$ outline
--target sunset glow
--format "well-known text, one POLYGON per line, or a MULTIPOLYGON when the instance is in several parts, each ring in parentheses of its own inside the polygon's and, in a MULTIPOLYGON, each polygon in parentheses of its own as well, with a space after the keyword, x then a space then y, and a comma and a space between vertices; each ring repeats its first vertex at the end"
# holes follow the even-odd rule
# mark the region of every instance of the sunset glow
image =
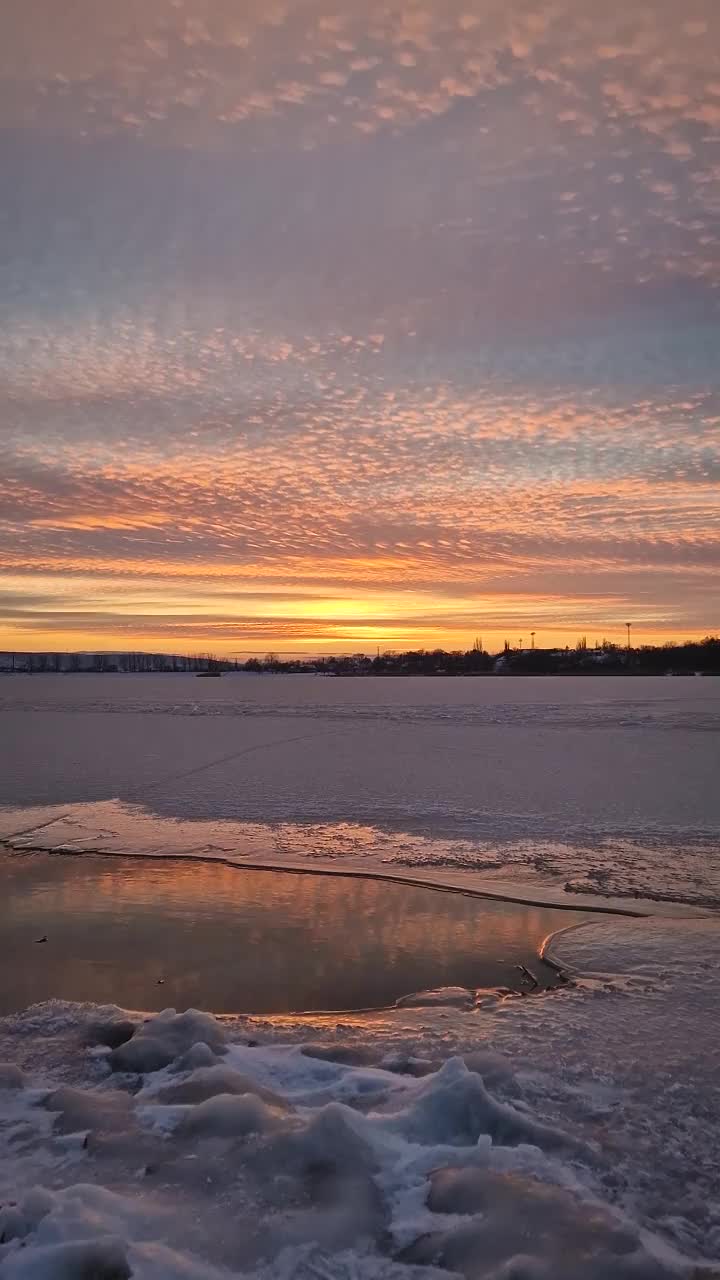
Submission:
POLYGON ((244 0, 126 0, 119 6, 27 0, 6 16, 0 60, 3 183, 0 276, 0 650, 141 649, 225 655, 471 646, 478 635, 490 649, 537 634, 539 645, 624 638, 627 617, 639 644, 718 631, 720 545, 720 10, 714 0, 606 0, 244 0))

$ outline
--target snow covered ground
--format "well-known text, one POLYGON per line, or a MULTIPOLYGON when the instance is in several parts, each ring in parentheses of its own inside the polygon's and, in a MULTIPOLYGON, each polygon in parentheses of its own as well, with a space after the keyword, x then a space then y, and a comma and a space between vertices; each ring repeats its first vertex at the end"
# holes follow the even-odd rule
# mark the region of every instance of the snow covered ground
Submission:
POLYGON ((451 838, 359 823, 255 823, 171 818, 114 800, 84 804, 0 809, 0 842, 10 848, 80 853, 86 851, 132 855, 210 859, 247 866, 381 875, 434 884, 460 883, 469 889, 533 902, 558 903, 581 909, 592 904, 632 910, 671 910, 673 905, 720 908, 720 863, 717 833, 651 831, 577 835, 572 840, 451 838))
POLYGON ((628 1280, 716 1275, 720 1260, 717 979, 720 962, 716 920, 602 920, 558 936, 554 956, 590 975, 552 995, 494 1001, 471 1013, 451 1005, 336 1020, 262 1022, 166 1012, 147 1021, 110 1009, 53 1004, 4 1020, 0 1029, 0 1055, 15 1062, 0 1072, 3 1103, 0 1170, 0 1271, 4 1279, 137 1276, 146 1280, 243 1275, 294 1279, 428 1276, 628 1280))
POLYGON ((428 880, 446 879, 448 871, 469 885, 550 901, 556 894, 621 899, 647 898, 702 907, 720 905, 720 790, 717 786, 717 735, 720 728, 720 682, 708 678, 461 680, 435 679, 337 680, 298 676, 229 676, 220 681, 199 681, 187 676, 46 676, 5 678, 0 686, 0 838, 14 836, 22 845, 225 857, 260 864, 387 872, 428 880))
POLYGON ((579 903, 620 901, 664 912, 646 920, 607 916, 554 937, 550 953, 576 977, 553 994, 458 1003, 458 992, 382 1014, 262 1020, 170 1012, 148 1019, 116 1009, 49 1003, 0 1021, 0 1138, 0 1275, 3 1280, 207 1280, 246 1275, 265 1280, 392 1280, 459 1275, 471 1280, 653 1280, 720 1277, 719 927, 717 741, 720 687, 710 681, 381 682, 223 680, 222 693, 175 677, 125 678, 17 678, 4 693, 0 789, 0 836, 21 847, 91 849, 384 872, 579 903))

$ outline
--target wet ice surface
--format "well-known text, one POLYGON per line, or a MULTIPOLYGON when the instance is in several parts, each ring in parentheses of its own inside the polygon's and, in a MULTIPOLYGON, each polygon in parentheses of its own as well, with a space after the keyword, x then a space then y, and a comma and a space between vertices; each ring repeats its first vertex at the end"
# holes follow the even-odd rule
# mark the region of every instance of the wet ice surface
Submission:
POLYGON ((446 868, 486 887, 511 881, 535 892, 553 887, 565 893, 712 905, 720 901, 717 851, 720 828, 720 790, 716 785, 720 682, 708 678, 428 679, 336 679, 232 675, 210 683, 183 676, 46 676, 5 678, 0 684, 0 836, 19 836, 20 846, 96 848, 119 852, 196 853, 268 863, 364 866, 438 879, 446 868))
POLYGON ((110 1000, 133 1008, 160 1009, 171 1004, 228 1012, 273 1013, 317 1009, 377 1008, 438 986, 457 986, 461 1003, 474 1004, 477 988, 504 986, 521 991, 555 984, 558 975, 537 957, 543 938, 565 924, 584 918, 582 913, 521 905, 372 879, 251 870, 179 859, 171 864, 131 857, 64 857, 0 851, 0 1015, 52 997, 99 1002, 110 1000))
POLYGON ((555 950, 562 960, 593 972, 575 987, 548 996, 500 1001, 478 1012, 415 1009, 348 1019, 252 1021, 167 1012, 146 1021, 110 1008, 52 1004, 0 1021, 0 1058, 12 1054, 16 1064, 0 1074, 4 1108, 0 1161, 2 1277, 135 1276, 145 1280, 246 1275, 304 1280, 459 1275, 466 1277, 625 1280, 702 1276, 720 1256, 720 1213, 717 1200, 716 1005, 718 954, 715 921, 605 920, 560 935, 555 950))
MULTIPOLYGON (((169 1012, 148 1021, 115 1009, 50 1003, 0 1021, 0 1152, 0 1274, 3 1280, 219 1279, 230 1275, 285 1280, 402 1280, 459 1275, 471 1280, 708 1280, 720 1272, 718 1053, 719 921, 709 919, 599 919, 554 939, 554 954, 580 973, 575 985, 552 994, 458 1004, 452 991, 429 1006, 364 1016, 214 1020, 202 1014, 169 1012)), ((717 866, 720 796, 716 784, 720 686, 712 680, 346 681, 245 678, 208 682, 169 677, 21 677, 3 682, 0 775, 0 828, 16 848, 90 848, 371 870, 544 895, 591 888, 608 902, 638 893, 664 910, 720 903, 717 866)))

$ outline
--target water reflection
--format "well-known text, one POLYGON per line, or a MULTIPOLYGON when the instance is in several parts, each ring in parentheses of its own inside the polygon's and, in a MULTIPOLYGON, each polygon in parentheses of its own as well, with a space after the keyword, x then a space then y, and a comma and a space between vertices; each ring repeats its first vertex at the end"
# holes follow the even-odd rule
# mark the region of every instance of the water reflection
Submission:
POLYGON ((260 871, 178 860, 158 863, 135 858, 8 853, 0 855, 3 892, 0 908, 0 1012, 7 1012, 50 997, 108 1002, 139 1009, 194 1005, 220 1012, 282 1013, 295 1010, 380 1007, 407 993, 441 985, 519 986, 519 964, 529 965, 544 984, 552 975, 537 964, 537 947, 546 933, 584 917, 579 913, 480 900, 463 895, 367 879, 260 871))

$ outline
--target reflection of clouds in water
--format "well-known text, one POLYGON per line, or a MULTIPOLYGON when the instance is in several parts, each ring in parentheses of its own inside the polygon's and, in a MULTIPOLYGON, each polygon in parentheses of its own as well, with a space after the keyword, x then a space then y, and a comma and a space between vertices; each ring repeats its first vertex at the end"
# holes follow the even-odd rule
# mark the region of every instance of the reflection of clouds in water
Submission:
MULTIPOLYGON (((555 831, 559 821, 568 828, 568 815, 546 821, 539 815, 465 813, 463 822, 454 808, 456 834, 442 834, 451 824, 447 811, 395 820, 392 824, 332 821, 281 822, 186 819, 112 801, 73 805, 70 815, 44 808, 2 811, 0 837, 10 848, 103 853, 189 860, 187 868, 173 860, 163 895, 167 905, 191 891, 194 875, 213 879, 222 872, 228 896, 241 887, 224 863, 234 863, 252 878, 254 865, 283 868, 302 867, 339 874, 338 887, 327 888, 324 880, 308 876, 287 892, 313 904, 311 915, 328 922, 344 912, 363 912, 364 894, 374 901, 377 885, 341 875, 373 875, 457 887, 582 908, 586 903, 643 899, 710 907, 720 903, 720 876, 713 854, 717 841, 712 827, 634 829, 618 826, 561 835, 555 831)), ((417 921, 406 921, 407 904, 391 883, 387 909, 367 926, 379 930, 386 950, 413 948, 417 921)), ((282 882, 259 881, 281 920, 289 902, 272 896, 287 890, 282 882)), ((442 953, 447 936, 434 924, 428 947, 442 953)), ((474 905, 470 899, 465 907, 451 907, 472 926, 474 905)), ((515 923, 511 915, 495 926, 512 934, 515 923)), ((114 894, 111 877, 105 887, 114 894)))
POLYGON ((9 856, 5 869, 11 891, 4 914, 4 943, 10 950, 26 943, 31 930, 47 930, 47 949, 30 953, 22 975, 14 976, 10 965, 0 986, 0 1006, 53 996, 123 1002, 134 1007, 193 1000, 214 1009, 275 1010, 387 1003, 421 986, 517 984, 516 965, 532 963, 544 935, 567 918, 559 911, 500 903, 368 879, 262 872, 189 861, 155 862, 129 858, 48 859, 39 853, 9 856))

